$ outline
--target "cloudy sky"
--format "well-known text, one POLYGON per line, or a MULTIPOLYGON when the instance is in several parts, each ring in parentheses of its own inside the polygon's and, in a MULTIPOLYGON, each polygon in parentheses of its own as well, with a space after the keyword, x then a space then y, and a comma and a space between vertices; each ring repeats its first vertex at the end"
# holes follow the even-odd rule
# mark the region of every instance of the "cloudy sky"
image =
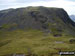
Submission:
POLYGON ((53 7, 64 8, 67 12, 69 15, 74 14, 75 16, 75 0, 0 0, 0 10, 11 8, 25 7, 30 6, 40 6, 53 7))

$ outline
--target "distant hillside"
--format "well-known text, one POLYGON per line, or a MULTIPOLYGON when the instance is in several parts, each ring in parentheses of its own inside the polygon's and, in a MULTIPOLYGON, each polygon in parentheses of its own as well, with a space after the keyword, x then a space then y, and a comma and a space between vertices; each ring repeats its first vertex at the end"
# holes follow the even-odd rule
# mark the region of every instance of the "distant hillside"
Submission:
POLYGON ((75 23, 75 15, 70 15, 70 17, 75 23))

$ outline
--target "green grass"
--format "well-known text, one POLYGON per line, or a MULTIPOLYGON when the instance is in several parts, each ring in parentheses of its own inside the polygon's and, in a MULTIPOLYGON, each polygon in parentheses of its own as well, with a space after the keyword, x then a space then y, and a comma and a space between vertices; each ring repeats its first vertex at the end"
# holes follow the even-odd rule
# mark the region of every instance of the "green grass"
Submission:
POLYGON ((11 54, 18 53, 30 54, 29 53, 35 54, 39 56, 43 55, 46 56, 53 56, 51 55, 55 56, 59 56, 58 52, 61 50, 64 51, 71 51, 75 50, 75 45, 74 44, 70 44, 69 41, 71 38, 75 38, 72 36, 66 36, 64 35, 60 37, 55 37, 51 35, 53 34, 44 35, 46 34, 39 30, 27 30, 29 31, 21 30, 16 30, 12 31, 0 31, 0 56, 11 54), (55 43, 55 41, 62 41, 65 43, 55 43))

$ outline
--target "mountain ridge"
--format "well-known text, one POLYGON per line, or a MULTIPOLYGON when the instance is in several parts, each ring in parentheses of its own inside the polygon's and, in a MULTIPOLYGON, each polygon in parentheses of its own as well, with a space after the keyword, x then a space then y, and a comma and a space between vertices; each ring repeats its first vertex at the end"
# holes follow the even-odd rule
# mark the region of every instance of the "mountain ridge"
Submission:
POLYGON ((75 15, 70 15, 70 17, 75 23, 75 15))

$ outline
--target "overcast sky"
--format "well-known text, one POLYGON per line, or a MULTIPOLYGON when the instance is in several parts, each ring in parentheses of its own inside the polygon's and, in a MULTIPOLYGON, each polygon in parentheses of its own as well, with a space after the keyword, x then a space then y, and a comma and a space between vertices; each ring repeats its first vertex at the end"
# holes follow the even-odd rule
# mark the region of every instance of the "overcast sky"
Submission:
POLYGON ((11 8, 25 7, 30 6, 40 6, 53 7, 64 8, 67 12, 69 15, 74 14, 75 16, 75 0, 0 0, 0 10, 11 8))

